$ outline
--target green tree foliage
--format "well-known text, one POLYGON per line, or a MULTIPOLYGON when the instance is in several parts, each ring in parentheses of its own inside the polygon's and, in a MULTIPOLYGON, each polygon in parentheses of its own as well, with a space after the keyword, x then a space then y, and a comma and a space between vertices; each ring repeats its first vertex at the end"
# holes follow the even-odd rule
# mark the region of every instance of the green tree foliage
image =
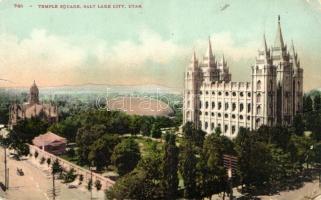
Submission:
POLYGON ((185 138, 193 144, 197 146, 198 147, 202 147, 203 145, 204 140, 206 133, 200 129, 197 129, 193 123, 191 122, 187 122, 183 127, 183 132, 184 138, 185 138))
POLYGON ((71 168, 70 170, 66 172, 63 176, 63 179, 65 183, 70 183, 74 181, 75 180, 77 176, 75 172, 76 172, 74 168, 71 168))
POLYGON ((321 97, 319 92, 314 98, 313 103, 314 101, 313 107, 315 111, 320 112, 321 112, 321 97))
POLYGON ((96 180, 95 183, 95 187, 97 190, 97 191, 101 190, 102 186, 101 182, 98 180, 96 180))
POLYGON ((180 154, 180 171, 184 181, 184 197, 188 199, 192 199, 197 198, 199 194, 197 192, 196 182, 197 178, 196 179, 197 172, 196 165, 197 167, 197 162, 196 153, 193 146, 190 142, 186 142, 181 148, 180 154))
POLYGON ((155 196, 158 195, 154 193, 157 192, 157 191, 152 181, 146 177, 146 173, 143 171, 139 170, 135 170, 119 179, 116 183, 111 189, 107 190, 106 191, 106 200, 109 199, 135 199, 139 200, 152 199, 156 199, 155 196))
POLYGON ((119 137, 114 135, 104 134, 104 135, 95 141, 89 148, 88 160, 95 165, 97 171, 101 171, 103 168, 111 163, 110 160, 114 148, 120 141, 119 137))
POLYGON ((162 183, 163 189, 165 193, 165 198, 168 199, 174 199, 177 197, 178 193, 178 162, 179 150, 177 146, 176 145, 176 138, 174 134, 167 134, 165 143, 164 148, 163 169, 163 178, 162 183))
POLYGON ((199 184, 201 196, 206 197, 210 197, 214 194, 221 192, 226 191, 227 185, 227 175, 226 170, 223 164, 223 155, 226 154, 232 155, 235 154, 233 144, 231 140, 224 136, 220 136, 218 131, 216 134, 212 134, 206 137, 200 159, 199 167, 200 169, 200 177, 199 184), (209 184, 212 187, 208 187, 209 184))
POLYGON ((46 161, 48 166, 49 167, 51 163, 51 159, 49 158, 48 157, 46 161))
POLYGON ((63 170, 60 164, 58 159, 57 159, 52 163, 51 172, 53 175, 60 173, 62 173, 63 170))
POLYGON ((107 199, 162 199, 164 193, 160 185, 162 177, 162 172, 161 168, 162 158, 160 151, 155 148, 152 148, 150 154, 140 160, 136 168, 131 172, 120 178, 112 188, 106 191, 106 195, 107 199))
POLYGON ((162 134, 161 129, 157 126, 159 125, 153 124, 152 127, 151 132, 151 136, 154 138, 160 138, 162 134))
POLYGON ((78 148, 78 152, 79 160, 80 164, 90 164, 89 161, 88 157, 90 152, 90 146, 105 133, 105 126, 101 125, 96 125, 92 126, 86 126, 79 129, 78 130, 77 134, 76 141, 78 148))
POLYGON ((238 160, 239 166, 239 171, 242 184, 244 184, 249 187, 253 186, 258 187, 262 187, 265 183, 269 181, 269 163, 271 159, 269 152, 268 146, 263 142, 258 140, 254 132, 251 132, 247 129, 241 128, 238 135, 235 140, 236 150, 238 152, 239 162, 238 160))
POLYGON ((20 140, 27 143, 31 143, 32 139, 37 136, 46 132, 49 125, 48 123, 38 118, 30 118, 32 119, 28 119, 20 121, 14 126, 13 125, 13 129, 10 133, 10 137, 11 135, 12 134, 17 134, 20 140))
POLYGON ((293 120, 293 124, 294 132, 296 135, 301 136, 304 134, 305 126, 303 119, 302 114, 296 114, 293 120))
POLYGON ((116 145, 113 151, 111 158, 112 164, 116 167, 119 174, 122 175, 126 174, 133 170, 136 166, 141 157, 139 148, 138 144, 134 139, 130 138, 129 139, 125 139, 120 142, 120 143, 116 145))

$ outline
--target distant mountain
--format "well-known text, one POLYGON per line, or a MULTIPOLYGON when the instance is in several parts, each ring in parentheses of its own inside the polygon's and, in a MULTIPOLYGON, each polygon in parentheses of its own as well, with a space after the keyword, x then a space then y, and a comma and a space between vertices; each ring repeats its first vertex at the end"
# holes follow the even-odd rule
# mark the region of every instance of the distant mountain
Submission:
MULTIPOLYGON (((127 94, 138 93, 142 94, 145 93, 149 94, 158 92, 164 94, 164 93, 169 94, 181 94, 182 90, 178 88, 172 88, 164 86, 151 84, 149 85, 115 85, 101 84, 97 84, 87 83, 89 84, 77 85, 67 85, 51 87, 43 87, 39 86, 40 93, 45 95, 46 94, 71 94, 69 93, 78 94, 88 94, 107 93, 105 92, 112 93, 127 94)), ((11 88, 7 90, 14 90, 18 92, 27 91, 27 88, 11 88)))

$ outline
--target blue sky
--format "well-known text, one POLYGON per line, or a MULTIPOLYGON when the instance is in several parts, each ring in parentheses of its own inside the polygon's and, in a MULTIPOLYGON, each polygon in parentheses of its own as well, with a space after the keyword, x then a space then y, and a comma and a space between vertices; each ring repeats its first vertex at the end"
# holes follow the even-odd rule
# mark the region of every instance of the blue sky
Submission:
POLYGON ((276 30, 277 16, 280 14, 284 38, 288 44, 293 39, 305 72, 305 90, 321 87, 320 65, 321 61, 321 0, 246 0, 205 0, 201 1, 191 0, 165 0, 161 1, 151 0, 147 1, 131 0, 125 1, 81 0, 55 1, 51 0, 31 1, 19 1, 1 0, 0 6, 0 76, 10 80, 15 83, 0 83, 0 86, 28 86, 35 78, 39 85, 50 86, 69 84, 97 83, 116 84, 159 84, 177 88, 183 88, 183 72, 190 59, 194 48, 200 59, 206 50, 206 40, 210 35, 216 56, 219 60, 223 53, 227 59, 232 73, 232 79, 236 81, 249 80, 250 76, 250 67, 254 62, 257 49, 262 45, 262 33, 266 34, 269 46, 273 44, 276 30), (39 9, 37 4, 125 4, 140 4, 143 8, 131 9, 39 9), (23 4, 24 8, 14 8, 14 3, 23 4), (224 10, 220 10, 226 4, 230 5, 224 10))

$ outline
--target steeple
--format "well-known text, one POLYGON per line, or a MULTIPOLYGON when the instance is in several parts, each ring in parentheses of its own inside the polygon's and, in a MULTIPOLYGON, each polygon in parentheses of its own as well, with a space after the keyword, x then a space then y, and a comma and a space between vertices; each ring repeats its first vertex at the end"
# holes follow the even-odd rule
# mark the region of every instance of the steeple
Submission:
POLYGON ((39 102, 39 90, 36 84, 35 79, 33 83, 33 84, 30 88, 29 99, 29 103, 32 104, 38 104, 39 102))
POLYGON ((278 17, 278 24, 276 36, 275 41, 274 47, 278 47, 282 49, 284 48, 284 42, 282 34, 281 26, 280 21, 280 14, 278 17))
POLYGON ((267 44, 266 39, 266 37, 264 33, 263 35, 263 50, 266 52, 268 52, 267 44))
POLYGON ((296 53, 293 41, 292 39, 291 44, 292 56, 293 62, 293 66, 299 68, 299 63, 297 53, 296 53))
POLYGON ((224 54, 223 53, 221 62, 224 67, 226 64, 227 64, 225 58, 224 54))
POLYGON ((198 62, 197 61, 195 50, 193 52, 192 60, 191 58, 192 63, 198 62))
POLYGON ((211 40, 210 39, 210 35, 208 38, 208 47, 207 51, 206 56, 209 60, 212 60, 214 58, 212 50, 211 40))

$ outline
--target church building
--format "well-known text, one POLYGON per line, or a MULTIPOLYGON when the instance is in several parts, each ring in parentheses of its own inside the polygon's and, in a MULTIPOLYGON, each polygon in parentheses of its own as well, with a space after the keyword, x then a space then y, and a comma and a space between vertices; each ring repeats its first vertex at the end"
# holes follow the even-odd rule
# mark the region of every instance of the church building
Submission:
POLYGON ((30 89, 29 94, 29 101, 25 103, 21 104, 14 103, 10 106, 9 113, 9 125, 11 126, 16 125, 18 121, 35 117, 37 117, 50 123, 53 123, 58 121, 58 111, 57 106, 50 104, 52 103, 46 104, 45 104, 39 101, 39 90, 35 82, 34 80, 34 82, 30 89))
POLYGON ((224 56, 220 60, 213 54, 211 42, 209 39, 207 52, 200 62, 194 53, 190 63, 185 72, 185 82, 183 112, 183 123, 190 121, 203 130, 208 133, 213 133, 218 126, 221 130, 222 134, 231 138, 235 138, 241 126, 253 130, 257 129, 262 125, 272 126, 278 124, 287 125, 291 124, 295 115, 302 112, 303 90, 303 70, 300 65, 298 55, 292 42, 290 49, 285 42, 282 33, 279 16, 275 41, 272 47, 268 46, 264 34, 261 48, 258 50, 254 65, 250 68, 251 72, 251 82, 233 82, 231 79, 231 74, 224 56))

